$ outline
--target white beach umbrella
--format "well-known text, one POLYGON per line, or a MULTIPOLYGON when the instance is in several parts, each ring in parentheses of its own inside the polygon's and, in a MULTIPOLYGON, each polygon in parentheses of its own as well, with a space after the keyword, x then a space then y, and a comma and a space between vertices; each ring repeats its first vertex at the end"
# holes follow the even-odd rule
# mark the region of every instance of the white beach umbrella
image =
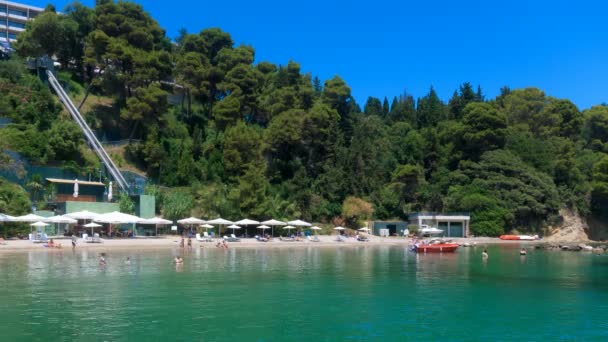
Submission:
POLYGON ((139 222, 142 224, 151 224, 155 225, 155 234, 158 235, 158 225, 166 225, 171 224, 174 222, 160 217, 153 217, 155 218, 145 219, 139 222))
POLYGON ((38 215, 32 214, 28 214, 26 215, 14 217, 13 218, 11 221, 16 222, 32 222, 43 221, 47 218, 38 215))
POLYGON ((189 218, 182 219, 177 221, 179 224, 188 225, 197 225, 204 224, 205 222, 204 220, 193 217, 189 217, 189 218))
POLYGON ((233 224, 226 227, 229 228, 233 229, 233 234, 235 233, 235 229, 241 229, 241 227, 235 224, 233 224))
POLYGON ((50 224, 43 222, 40 221, 30 224, 30 226, 38 228, 40 228, 48 226, 50 224))
POLYGON ((256 228, 264 230, 267 229, 268 229, 272 228, 266 225, 261 225, 256 228))
POLYGON ((143 220, 139 217, 132 215, 123 213, 116 211, 100 215, 93 220, 96 222, 108 223, 110 225, 109 230, 110 235, 112 231, 112 224, 125 224, 129 223, 132 224, 137 223, 143 220))
POLYGON ((91 228, 91 236, 93 236, 94 232, 94 230, 93 229, 97 227, 102 227, 102 225, 92 222, 91 223, 85 224, 84 227, 89 228, 91 228))
POLYGON ((8 222, 13 221, 14 217, 9 215, 4 214, 0 214, 0 222, 8 222))
POLYGON ((241 225, 253 225, 260 224, 260 222, 258 221, 247 219, 242 219, 242 220, 234 222, 234 224, 241 225))
POLYGON ((112 188, 112 181, 109 182, 108 191, 108 201, 111 201, 113 197, 112 188))
POLYGON ((333 229, 335 230, 339 230, 340 231, 345 230, 345 228, 340 226, 338 226, 333 229))
POLYGON ((316 234, 317 236, 317 232, 316 231, 321 230, 323 229, 317 226, 313 226, 311 227, 310 228, 310 229, 315 231, 315 236, 316 234))
POLYGON ((75 198, 77 198, 79 194, 79 188, 78 179, 75 179, 74 185, 74 189, 73 196, 75 198))
POLYGON ((266 221, 260 222, 265 225, 271 226, 271 236, 273 236, 273 227, 276 226, 283 226, 288 224, 285 222, 273 219, 271 219, 266 221))
MULTIPOLYGON (((72 218, 61 215, 56 215, 58 216, 49 217, 44 220, 44 221, 56 224, 73 224, 77 223, 77 220, 72 218)), ((55 233, 58 234, 58 228, 56 225, 55 233)))
POLYGON ((200 225, 200 227, 208 229, 209 228, 213 228, 214 226, 207 223, 200 225))
POLYGON ((291 225, 288 225, 281 228, 289 230, 293 229, 295 229, 297 228, 291 225))
POLYGON ((233 224, 233 222, 220 217, 213 220, 207 221, 208 224, 217 225, 219 226, 218 231, 218 237, 221 233, 221 227, 225 225, 229 225, 233 224))
POLYGON ((360 231, 369 232, 370 230, 370 229, 366 227, 361 227, 363 228, 359 228, 358 231, 360 231))
POLYGON ((289 225, 297 226, 301 226, 310 227, 311 225, 312 224, 305 221, 299 220, 290 221, 286 223, 289 225))
POLYGON ((100 215, 100 214, 92 212, 86 210, 82 210, 84 211, 80 211, 66 214, 64 216, 79 220, 90 220, 94 219, 100 215))

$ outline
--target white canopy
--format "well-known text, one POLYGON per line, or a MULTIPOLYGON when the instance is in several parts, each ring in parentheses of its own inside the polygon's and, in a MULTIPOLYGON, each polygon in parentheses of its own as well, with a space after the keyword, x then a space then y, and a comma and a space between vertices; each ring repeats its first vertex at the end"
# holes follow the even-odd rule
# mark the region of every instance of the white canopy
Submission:
POLYGON ((82 210, 84 211, 75 212, 63 215, 65 216, 79 220, 90 220, 95 218, 99 216, 100 214, 92 212, 86 210, 82 210))
POLYGON ((123 213, 115 211, 110 213, 100 215, 93 220, 99 222, 114 224, 133 223, 137 223, 143 220, 136 216, 123 213))
POLYGON ((240 225, 253 225, 260 224, 260 222, 258 221, 247 219, 242 219, 242 220, 234 222, 235 224, 240 225))
POLYGON ((237 225, 233 225, 235 224, 228 226, 227 227, 227 228, 234 229, 241 229, 241 227, 237 225))
POLYGON ((49 225, 50 224, 43 222, 40 221, 30 224, 30 226, 37 227, 44 227, 49 225))
POLYGON ((263 229, 268 229, 272 228, 266 225, 261 225, 256 228, 261 229, 265 230, 263 229))
POLYGON ((284 225, 283 229, 289 229, 287 230, 291 229, 295 229, 296 227, 289 225, 285 226, 284 225))
POLYGON ((293 220, 295 221, 291 221, 287 222, 287 224, 295 226, 311 226, 311 224, 305 221, 299 220, 293 220))
POLYGON ((309 228, 312 230, 321 230, 323 229, 317 226, 313 226, 309 228))
POLYGON ((200 227, 208 229, 209 228, 213 228, 214 226, 210 224, 206 223, 204 225, 203 223, 200 227))
POLYGON ((101 227, 102 225, 92 222, 91 223, 85 224, 84 227, 91 228, 101 227))
POLYGON ((269 220, 261 222, 262 224, 270 226, 277 226, 286 225, 287 223, 282 221, 274 220, 276 219, 272 219, 270 220, 269 220))
POLYGON ((15 218, 9 215, 1 214, 0 215, 0 222, 7 222, 15 220, 13 219, 15 218))
POLYGON ((335 230, 345 230, 345 228, 340 226, 338 226, 333 229, 335 230))
POLYGON ((55 223, 60 223, 73 224, 77 223, 77 220, 66 216, 60 215, 51 217, 45 219, 46 222, 55 223))
POLYGON ((160 217, 153 217, 155 218, 145 219, 142 220, 138 223, 145 224, 164 225, 171 224, 174 222, 160 217))
POLYGON ((32 222, 43 221, 47 218, 33 214, 28 214, 26 215, 14 217, 13 218, 11 221, 20 222, 32 222))
POLYGON ((215 225, 229 225, 234 223, 234 222, 224 219, 220 217, 219 218, 215 218, 217 219, 207 221, 207 223, 215 225))
POLYGON ((358 231, 363 231, 367 232, 371 230, 370 229, 366 227, 361 227, 363 228, 359 228, 358 231))
POLYGON ((177 221, 179 224, 190 225, 195 225, 204 224, 205 222, 204 220, 193 217, 189 217, 189 218, 182 219, 177 221))

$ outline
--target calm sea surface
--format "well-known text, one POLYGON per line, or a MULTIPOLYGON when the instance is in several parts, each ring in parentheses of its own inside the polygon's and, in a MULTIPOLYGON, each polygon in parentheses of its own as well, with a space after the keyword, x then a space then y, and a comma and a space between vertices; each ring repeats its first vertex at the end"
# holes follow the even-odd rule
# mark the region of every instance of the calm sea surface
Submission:
POLYGON ((197 249, 185 254, 185 264, 178 268, 171 264, 177 249, 139 252, 109 251, 106 268, 98 266, 98 253, 93 251, 40 251, 0 255, 0 341, 55 340, 76 341, 170 341, 228 340, 235 341, 312 341, 377 340, 385 341, 460 340, 501 341, 608 340, 608 257, 582 253, 532 250, 526 257, 519 257, 517 246, 489 247, 490 259, 484 263, 481 258, 482 248, 461 248, 455 254, 433 255, 416 255, 402 248, 358 246, 333 249, 328 248, 268 249, 197 249), (125 257, 131 257, 132 265, 125 265, 125 257))

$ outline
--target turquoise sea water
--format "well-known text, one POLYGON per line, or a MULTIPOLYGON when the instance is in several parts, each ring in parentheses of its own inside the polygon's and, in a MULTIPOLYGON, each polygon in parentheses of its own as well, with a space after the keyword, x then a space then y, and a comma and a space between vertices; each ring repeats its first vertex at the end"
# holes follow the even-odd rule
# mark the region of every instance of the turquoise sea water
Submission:
POLYGON ((143 252, 109 251, 106 268, 98 266, 98 251, 39 251, 24 253, 0 253, 0 316, 2 341, 51 340, 80 341, 162 341, 173 340, 196 341, 313 341, 378 340, 382 341, 461 340, 501 341, 608 340, 608 257, 582 253, 532 250, 526 257, 519 257, 517 246, 489 246, 490 259, 484 263, 481 258, 482 248, 461 248, 455 254, 433 255, 417 255, 398 247, 357 246, 338 248, 250 249, 197 249, 185 254, 185 264, 177 269, 171 259, 180 251, 171 249, 143 252), (132 258, 131 266, 123 263, 127 256, 132 258))

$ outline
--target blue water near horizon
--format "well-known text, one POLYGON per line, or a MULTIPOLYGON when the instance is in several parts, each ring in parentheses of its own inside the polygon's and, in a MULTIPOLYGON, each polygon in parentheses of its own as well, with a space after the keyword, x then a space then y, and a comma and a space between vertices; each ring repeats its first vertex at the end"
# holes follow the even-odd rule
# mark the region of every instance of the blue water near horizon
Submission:
POLYGON ((396 246, 365 246, 334 248, 253 249, 196 249, 184 255, 185 265, 176 268, 170 260, 182 251, 175 249, 148 251, 108 251, 106 267, 98 266, 98 252, 85 250, 39 251, 0 254, 0 277, 4 294, 0 303, 0 319, 3 323, 3 341, 104 340, 110 341, 169 340, 250 341, 361 340, 365 341, 442 340, 459 341, 482 340, 500 341, 521 340, 606 340, 608 324, 608 257, 582 253, 531 250, 525 258, 518 255, 518 246, 488 246, 490 257, 486 263, 481 260, 481 248, 461 248, 455 254, 418 255, 396 246), (124 262, 128 256, 133 260, 130 266, 124 262))

